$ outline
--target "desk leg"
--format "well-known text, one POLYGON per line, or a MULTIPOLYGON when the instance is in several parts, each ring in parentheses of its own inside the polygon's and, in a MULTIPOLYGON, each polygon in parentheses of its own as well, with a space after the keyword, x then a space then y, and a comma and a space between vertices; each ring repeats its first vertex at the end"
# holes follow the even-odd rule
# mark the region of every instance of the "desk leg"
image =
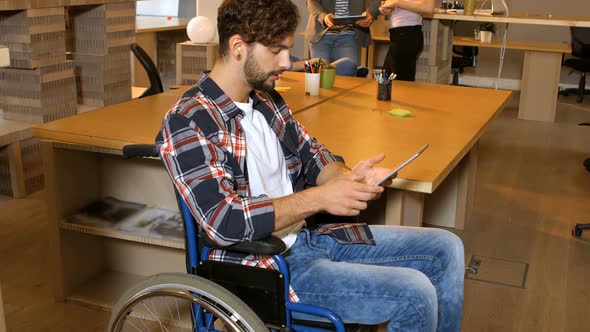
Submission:
POLYGON ((472 215, 478 154, 478 143, 476 143, 469 152, 431 195, 427 195, 425 200, 424 223, 433 225, 463 229, 468 222, 472 215))
MULTIPOLYGON (((156 41, 156 32, 147 32, 145 33, 140 33, 136 34, 136 43, 143 48, 153 61, 157 64, 156 41)), ((133 66, 132 67, 132 86, 143 87, 148 88, 150 85, 149 79, 144 69, 137 59, 131 53, 133 66)))
POLYGON ((550 52, 525 51, 519 108, 518 119, 533 120, 549 122, 554 122, 555 118, 558 90, 558 85, 560 77, 562 53, 550 52))
POLYGON ((386 196, 385 221, 385 225, 394 225, 413 226, 420 227, 422 224, 424 201, 424 195, 423 193, 394 189, 387 189, 386 196))
POLYGON ((359 66, 364 66, 369 68, 369 69, 371 68, 367 66, 367 56, 368 48, 363 47, 360 49, 359 60, 359 66))
POLYGON ((11 181, 11 186, 14 198, 20 198, 26 196, 26 190, 24 176, 24 172, 21 149, 20 142, 15 142, 8 145, 7 149, 8 153, 9 169, 11 181))
POLYGON ((64 217, 100 198, 100 161, 95 154, 85 153, 74 153, 61 149, 55 148, 53 142, 42 142, 47 210, 48 210, 48 254, 50 274, 53 278, 53 287, 55 300, 62 303, 68 295, 94 276, 98 275, 104 268, 103 242, 101 237, 87 234, 66 231, 59 228, 64 217))
POLYGON ((370 72, 370 76, 368 77, 372 78, 372 75, 374 67, 374 57, 376 42, 373 40, 372 39, 367 49, 368 55, 367 63, 367 67, 368 67, 370 72))

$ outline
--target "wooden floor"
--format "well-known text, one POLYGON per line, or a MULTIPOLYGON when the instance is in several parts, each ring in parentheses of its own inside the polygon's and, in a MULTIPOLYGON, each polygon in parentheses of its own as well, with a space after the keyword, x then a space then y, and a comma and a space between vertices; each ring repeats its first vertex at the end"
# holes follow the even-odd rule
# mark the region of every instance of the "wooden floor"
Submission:
MULTIPOLYGON (((583 170, 582 161, 590 155, 590 127, 577 126, 579 122, 590 122, 590 97, 582 105, 574 103, 574 97, 560 98, 558 109, 558 122, 554 124, 516 120, 516 108, 509 106, 484 135, 481 139, 473 222, 467 225, 465 230, 456 232, 464 240, 467 260, 473 254, 529 264, 524 288, 513 287, 472 280, 466 280, 463 331, 588 331, 590 322, 590 232, 581 239, 572 238, 569 231, 576 222, 590 222, 590 173, 583 170)), ((71 305, 52 302, 47 273, 47 229, 42 192, 20 200, 0 198, 0 281, 8 331, 104 331, 108 318, 108 313, 71 305)))

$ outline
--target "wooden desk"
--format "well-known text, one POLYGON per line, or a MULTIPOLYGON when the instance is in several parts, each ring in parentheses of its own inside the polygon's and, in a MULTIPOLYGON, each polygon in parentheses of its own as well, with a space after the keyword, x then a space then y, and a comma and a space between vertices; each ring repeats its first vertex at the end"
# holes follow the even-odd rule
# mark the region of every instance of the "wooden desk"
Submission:
POLYGON ((304 73, 300 72, 284 72, 281 77, 277 82, 277 87, 288 87, 291 89, 279 92, 287 102, 293 113, 296 113, 340 95, 354 88, 373 82, 372 80, 365 78, 360 78, 344 76, 336 76, 333 88, 328 89, 320 88, 320 92, 318 96, 313 96, 305 95, 305 90, 304 73))
MULTIPOLYGON (((521 92, 519 110, 519 119, 553 122, 555 117, 561 60, 561 53, 572 52, 569 48, 558 43, 541 43, 523 41, 510 43, 511 47, 525 50, 525 60, 521 85, 521 92), (537 47, 533 44, 540 44, 544 47, 537 47)), ((470 21, 521 24, 556 26, 567 26, 590 27, 590 15, 561 15, 526 13, 513 13, 508 16, 498 15, 474 15, 438 14, 425 15, 424 24, 432 24, 436 21, 470 21)), ((387 41, 389 37, 384 34, 383 26, 376 29, 372 28, 373 33, 372 42, 369 48, 369 64, 373 60, 375 43, 387 41)), ((447 37, 446 32, 440 36, 430 34, 428 39, 424 39, 426 45, 444 45, 447 37)), ((438 77, 450 77, 450 68, 442 68, 447 72, 443 73, 438 77)), ((443 51, 435 55, 440 58, 448 56, 447 51, 443 51)), ((491 44, 477 44, 481 47, 497 47, 491 44)))
MULTIPOLYGON (((157 33, 161 32, 186 29, 186 27, 190 19, 173 17, 169 19, 167 17, 159 16, 136 16, 136 43, 140 45, 148 54, 157 65, 157 33)), ((139 62, 133 57, 132 76, 132 85, 142 87, 149 87, 149 80, 145 71, 139 62)))
MULTIPOLYGON (((179 88, 156 95, 109 106, 92 111, 40 125, 33 128, 33 135, 47 139, 102 148, 121 150, 124 145, 137 143, 144 144, 152 144, 165 114, 176 101, 189 87, 180 85, 179 88)), ((276 86, 288 86, 292 88, 281 93, 294 113, 299 112, 313 106, 324 102, 356 87, 373 82, 369 79, 337 76, 334 88, 330 89, 320 89, 320 96, 310 96, 304 94, 304 73, 292 72, 284 72, 276 86)))
MULTIPOLYGON (((36 136, 45 139, 42 143, 49 225, 49 256, 55 296, 57 300, 88 305, 108 310, 124 291, 144 276, 166 271, 184 271, 184 242, 164 240, 112 230, 81 229, 75 230, 61 224, 64 219, 89 204, 106 196, 173 209, 177 208, 170 180, 161 162, 156 159, 123 160, 121 150, 123 146, 133 143, 152 144, 165 113, 188 87, 114 105, 37 126, 33 130, 36 136)), ((306 96, 303 91, 303 73, 285 72, 280 83, 293 87, 291 91, 283 92, 294 113, 342 95, 346 88, 357 87, 372 81, 361 78, 336 79, 336 87, 332 89, 320 89, 320 96, 306 96)))
MULTIPOLYGON (((560 77, 562 57, 563 53, 571 53, 571 46, 569 43, 508 40, 506 43, 506 49, 515 49, 524 51, 524 57, 523 72, 521 82, 518 119, 533 120, 549 122, 554 122, 558 95, 558 86, 560 77)), ((485 43, 475 40, 471 37, 454 36, 452 45, 474 46, 478 47, 499 48, 503 47, 498 39, 494 38, 491 43, 485 43)))
MULTIPOLYGON (((507 40, 506 45, 506 49, 512 49, 528 51, 543 52, 566 53, 571 53, 571 45, 567 42, 542 42, 536 41, 514 40, 507 40)), ((502 47, 501 43, 496 36, 494 36, 491 43, 486 43, 476 40, 472 37, 458 36, 453 36, 453 45, 470 46, 492 48, 500 48, 502 47)))
POLYGON ((522 13, 511 13, 508 17, 502 14, 498 15, 470 15, 448 14, 442 14, 436 13, 424 15, 425 18, 444 20, 452 20, 475 21, 483 22, 506 23, 555 26, 567 26, 590 27, 590 16, 586 15, 569 15, 557 14, 531 13, 526 12, 522 13))
POLYGON ((296 114, 295 118, 304 124, 308 130, 332 151, 343 156, 348 165, 355 165, 360 161, 382 152, 386 153, 385 167, 394 168, 417 151, 423 144, 430 143, 429 149, 402 171, 386 194, 385 223, 419 226, 424 222, 448 227, 463 228, 471 215, 477 162, 477 142, 492 120, 500 112, 511 95, 511 91, 457 87, 424 83, 397 82, 393 84, 392 102, 376 101, 376 84, 362 85, 338 97, 296 114), (397 118, 386 113, 393 108, 403 108, 412 112, 412 116, 407 118, 397 118))

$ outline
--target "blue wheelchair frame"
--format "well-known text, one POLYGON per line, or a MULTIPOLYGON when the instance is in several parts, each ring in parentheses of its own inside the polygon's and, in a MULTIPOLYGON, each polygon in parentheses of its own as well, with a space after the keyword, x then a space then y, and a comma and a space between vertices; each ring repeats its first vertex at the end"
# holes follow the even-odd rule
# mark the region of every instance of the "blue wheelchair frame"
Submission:
MULTIPOLYGON (((317 306, 292 302, 289 296, 289 273, 287 265, 283 257, 279 253, 272 256, 279 267, 279 272, 284 276, 285 290, 284 294, 286 311, 286 326, 297 332, 321 332, 330 330, 292 323, 292 312, 297 312, 321 317, 330 321, 334 326, 336 332, 346 332, 345 325, 339 316, 330 310, 317 306)), ((209 255, 211 248, 203 246, 199 256, 198 234, 198 230, 196 222, 188 207, 182 198, 177 194, 180 210, 185 227, 186 237, 187 273, 194 274, 200 262, 208 260, 209 255)), ((195 318, 199 327, 203 324, 211 324, 203 314, 201 310, 195 310, 196 314, 195 318)))

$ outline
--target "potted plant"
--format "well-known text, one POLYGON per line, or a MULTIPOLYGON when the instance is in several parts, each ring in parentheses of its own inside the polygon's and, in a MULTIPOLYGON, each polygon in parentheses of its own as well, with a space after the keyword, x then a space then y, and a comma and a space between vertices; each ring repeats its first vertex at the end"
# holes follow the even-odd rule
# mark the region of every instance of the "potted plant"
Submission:
POLYGON ((494 23, 490 22, 481 22, 478 24, 480 37, 481 42, 490 43, 495 32, 496 28, 494 23))

